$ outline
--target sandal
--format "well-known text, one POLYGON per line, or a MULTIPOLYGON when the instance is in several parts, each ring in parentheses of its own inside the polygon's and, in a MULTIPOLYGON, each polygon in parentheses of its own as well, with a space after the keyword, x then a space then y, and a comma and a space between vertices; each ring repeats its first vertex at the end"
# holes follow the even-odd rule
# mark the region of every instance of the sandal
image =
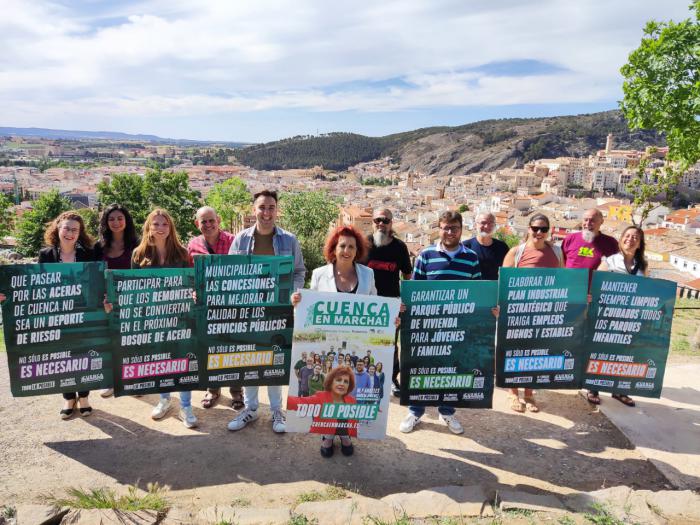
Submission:
POLYGON ((333 456, 334 452, 333 439, 331 438, 322 437, 322 444, 320 450, 321 455, 325 458, 329 458, 333 456), (330 445, 328 444, 330 441, 330 445))
POLYGON ((586 398, 588 402, 594 405, 600 405, 601 401, 599 395, 589 391, 586 395, 586 398))
POLYGON ((245 405, 242 392, 240 391, 230 391, 231 397, 231 406, 233 409, 238 411, 244 408, 245 405))
POLYGON ((525 403, 525 407, 528 412, 536 413, 540 411, 540 410, 535 401, 533 397, 525 397, 524 399, 525 403))
POLYGON ((207 392, 201 402, 202 407, 206 409, 212 408, 216 403, 220 395, 219 393, 213 392, 207 392))
POLYGON ((524 405, 517 396, 511 394, 509 397, 511 402, 510 408, 514 411, 520 413, 524 413, 525 411, 525 407, 524 405))
POLYGON ((79 398, 78 400, 79 412, 82 417, 87 417, 91 415, 93 409, 92 408, 89 404, 89 402, 87 397, 83 398, 79 398), (84 407, 80 406, 83 399, 88 403, 88 406, 84 407))
POLYGON ((613 398, 619 401, 629 407, 633 407, 635 406, 635 402, 633 399, 626 395, 622 394, 612 394, 612 398, 613 398))
MULTIPOLYGON (((73 414, 76 406, 77 400, 76 398, 72 399, 72 403, 71 408, 65 409, 60 410, 60 415, 61 419, 66 420, 70 418, 73 414)), ((69 401, 71 400, 66 400, 69 401)))

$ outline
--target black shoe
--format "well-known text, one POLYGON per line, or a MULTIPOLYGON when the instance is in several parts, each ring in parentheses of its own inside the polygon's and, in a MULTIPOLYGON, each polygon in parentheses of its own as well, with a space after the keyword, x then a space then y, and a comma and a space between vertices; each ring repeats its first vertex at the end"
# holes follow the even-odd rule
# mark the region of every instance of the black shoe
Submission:
POLYGON ((78 409, 82 417, 88 417, 92 412, 92 407, 82 407, 78 409))
POLYGON ((65 420, 70 419, 74 412, 77 401, 74 398, 72 407, 69 409, 63 409, 60 411, 60 415, 61 419, 65 420))
POLYGON ((346 456, 350 456, 353 455, 354 451, 354 447, 352 443, 345 445, 344 445, 341 440, 341 450, 342 454, 346 456))
POLYGON ((393 396, 398 397, 400 397, 401 393, 400 392, 400 386, 398 383, 394 382, 391 388, 393 396))
POLYGON ((321 455, 325 458, 329 458, 333 456, 334 452, 334 445, 333 447, 332 443, 330 447, 320 446, 320 451, 321 455))

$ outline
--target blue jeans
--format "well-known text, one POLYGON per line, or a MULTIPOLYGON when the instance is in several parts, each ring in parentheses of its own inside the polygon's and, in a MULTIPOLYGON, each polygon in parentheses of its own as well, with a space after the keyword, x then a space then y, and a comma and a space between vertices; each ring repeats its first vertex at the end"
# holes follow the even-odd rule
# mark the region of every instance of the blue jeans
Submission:
MULTIPOLYGON (((181 407, 183 408, 191 406, 191 398, 192 394, 191 391, 179 391, 180 403, 181 407)), ((161 393, 160 395, 161 399, 169 399, 172 395, 169 393, 161 393)))
MULTIPOLYGON (((421 417, 425 412, 425 406, 408 406, 410 413, 416 417, 421 417)), ((455 407, 445 406, 438 406, 438 412, 443 415, 454 415, 455 411, 455 407)))
MULTIPOLYGON (((267 385, 268 396, 270 399, 270 409, 273 411, 282 409, 282 385, 267 385)), ((259 405, 258 396, 259 386, 246 386, 244 389, 244 399, 245 407, 250 410, 257 410, 259 405)))

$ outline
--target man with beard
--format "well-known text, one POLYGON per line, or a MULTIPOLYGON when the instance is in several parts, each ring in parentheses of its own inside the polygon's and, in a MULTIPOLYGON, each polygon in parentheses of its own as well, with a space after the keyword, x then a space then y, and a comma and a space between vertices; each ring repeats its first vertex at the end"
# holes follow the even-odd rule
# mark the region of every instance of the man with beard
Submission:
POLYGON ((599 209, 592 208, 585 211, 582 221, 582 231, 568 234, 561 245, 566 268, 585 268, 589 270, 589 286, 592 274, 599 266, 603 257, 612 256, 620 250, 616 239, 599 231, 605 219, 599 209))
POLYGON ((478 257, 483 280, 497 280, 498 276, 499 268, 503 265, 503 261, 509 249, 506 243, 498 239, 493 238, 493 234, 496 229, 495 217, 492 213, 482 212, 475 217, 475 236, 463 242, 464 246, 470 249, 476 253, 478 257))
MULTIPOLYGON (((460 242, 462 231, 462 216, 458 212, 444 211, 439 215, 439 242, 424 249, 416 259, 413 275, 413 280, 466 280, 481 279, 481 272, 478 258, 475 252, 467 248, 460 242)), ((439 419, 447 425, 450 431, 459 435, 465 431, 455 416, 455 408, 450 406, 438 406, 439 419)), ((409 413, 402 421, 399 428, 402 433, 410 433, 419 422, 425 411, 425 406, 410 405, 409 413)))
MULTIPOLYGON (((377 295, 385 297, 400 297, 400 275, 405 279, 410 279, 412 268, 410 257, 406 244, 396 237, 392 229, 393 217, 392 212, 386 208, 379 208, 373 212, 373 232, 368 238, 369 244, 368 261, 364 264, 373 269, 377 295)), ((395 396, 400 396, 398 378, 399 373, 398 350, 395 338, 392 378, 392 391, 395 396)))
MULTIPOLYGON (((566 268, 587 268, 589 272, 589 289, 593 271, 598 268, 603 257, 608 257, 616 254, 619 250, 618 242, 612 237, 600 232, 600 228, 605 220, 599 209, 592 208, 585 211, 582 221, 582 231, 569 234, 562 243, 562 249, 566 268)), ((600 404, 599 392, 590 390, 587 395, 587 400, 592 404, 600 404)))

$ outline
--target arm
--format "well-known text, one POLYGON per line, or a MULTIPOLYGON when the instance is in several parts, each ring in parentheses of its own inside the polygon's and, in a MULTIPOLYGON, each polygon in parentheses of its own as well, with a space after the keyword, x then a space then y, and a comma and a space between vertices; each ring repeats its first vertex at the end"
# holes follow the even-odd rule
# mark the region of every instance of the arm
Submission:
POLYGON ((306 270, 300 245, 296 237, 293 237, 294 268, 294 277, 293 277, 295 289, 299 289, 304 287, 305 280, 306 270))
POLYGON ((607 262, 607 258, 605 257, 604 256, 597 270, 600 271, 609 271, 609 266, 607 262))
POLYGON ((517 251, 517 246, 512 248, 511 248, 506 255, 504 259, 502 267, 514 267, 515 259, 515 255, 517 251))
POLYGON ((427 280, 427 277, 425 273, 425 268, 423 260, 420 254, 416 259, 412 279, 415 280, 427 280))
POLYGON ((242 236, 243 235, 239 234, 237 235, 236 235, 229 249, 228 254, 231 255, 237 255, 242 253, 240 249, 241 240, 242 236))
POLYGON ((411 280, 412 267, 410 257, 407 246, 403 243, 403 252, 401 256, 400 267, 401 274, 404 280, 411 280))

